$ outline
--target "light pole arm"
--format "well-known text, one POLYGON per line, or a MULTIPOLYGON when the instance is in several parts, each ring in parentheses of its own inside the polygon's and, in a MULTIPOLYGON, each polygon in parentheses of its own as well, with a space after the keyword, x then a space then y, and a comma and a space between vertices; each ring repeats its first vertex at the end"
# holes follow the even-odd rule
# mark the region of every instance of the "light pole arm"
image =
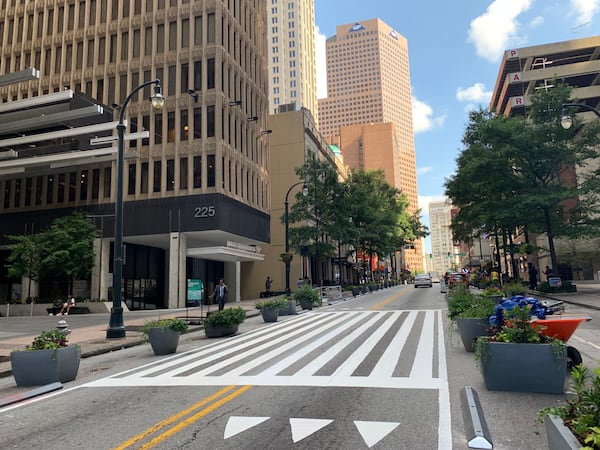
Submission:
POLYGON ((580 110, 584 110, 592 112, 597 116, 600 118, 600 112, 594 108, 586 104, 582 103, 565 103, 563 104, 562 105, 562 109, 572 107, 576 107, 580 109, 580 110))
POLYGON ((120 106, 119 117, 119 123, 120 125, 124 123, 124 117, 126 108, 128 104, 135 94, 140 90, 148 86, 155 85, 160 86, 160 82, 159 78, 154 80, 148 81, 141 84, 134 89, 128 95, 120 106))

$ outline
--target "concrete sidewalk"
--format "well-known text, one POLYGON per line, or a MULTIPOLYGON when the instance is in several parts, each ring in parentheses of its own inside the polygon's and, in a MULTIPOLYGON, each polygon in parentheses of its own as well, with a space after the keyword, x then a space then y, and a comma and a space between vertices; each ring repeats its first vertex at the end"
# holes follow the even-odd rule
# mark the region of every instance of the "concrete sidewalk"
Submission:
MULTIPOLYGON (((78 344, 81 348, 81 357, 85 358, 145 343, 142 335, 137 331, 145 322, 160 318, 177 317, 187 319, 190 323, 189 333, 202 329, 201 318, 206 316, 207 311, 217 311, 217 305, 208 305, 202 311, 199 307, 186 309, 170 310, 136 311, 124 312, 124 323, 126 330, 126 337, 115 339, 107 339, 106 335, 110 314, 95 314, 75 315, 59 317, 0 317, 0 377, 6 377, 11 375, 10 360, 10 353, 15 350, 23 350, 41 331, 55 328, 59 320, 64 319, 68 324, 71 331, 69 339, 69 344, 78 344)), ((248 318, 261 314, 255 307, 259 299, 242 301, 238 303, 227 303, 225 307, 243 307, 248 318)))

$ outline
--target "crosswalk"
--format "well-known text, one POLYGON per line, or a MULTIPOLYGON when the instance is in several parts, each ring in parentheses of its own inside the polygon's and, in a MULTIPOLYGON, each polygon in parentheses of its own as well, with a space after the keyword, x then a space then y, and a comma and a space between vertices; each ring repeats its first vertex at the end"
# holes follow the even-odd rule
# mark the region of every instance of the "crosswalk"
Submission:
POLYGON ((328 311, 305 314, 231 338, 221 340, 213 344, 165 358, 159 361, 89 383, 88 387, 153 386, 205 386, 228 385, 356 387, 419 389, 445 389, 447 385, 442 316, 441 310, 416 310, 412 311, 328 311))

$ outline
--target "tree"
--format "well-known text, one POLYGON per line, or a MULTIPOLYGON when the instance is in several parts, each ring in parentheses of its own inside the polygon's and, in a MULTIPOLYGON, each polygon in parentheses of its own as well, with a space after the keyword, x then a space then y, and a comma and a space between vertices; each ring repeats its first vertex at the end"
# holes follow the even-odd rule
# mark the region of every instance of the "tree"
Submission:
MULTIPOLYGON (((321 280, 325 279, 321 262, 325 259, 333 256, 335 248, 325 237, 335 231, 336 215, 336 200, 339 196, 340 185, 337 179, 337 173, 329 163, 320 161, 315 157, 309 157, 303 166, 296 169, 296 175, 308 185, 308 195, 304 196, 300 191, 296 193, 296 201, 289 210, 288 217, 289 224, 301 224, 297 226, 289 228, 289 239, 290 247, 300 253, 315 258, 317 267, 314 273, 321 280)), ((286 217, 282 216, 281 221, 285 221, 286 217)))
POLYGON ((597 142, 598 124, 567 130, 562 129, 558 120, 562 104, 568 101, 572 90, 569 86, 558 84, 552 90, 541 90, 531 97, 532 104, 528 118, 500 116, 488 111, 472 112, 463 140, 464 149, 457 159, 457 171, 446 183, 446 193, 459 208, 459 212, 453 220, 453 230, 456 238, 463 238, 474 230, 478 233, 487 232, 502 236, 506 231, 509 235, 519 226, 527 231, 546 232, 552 264, 557 267, 554 238, 558 236, 594 235, 600 232, 597 226, 599 170, 581 170, 599 156, 597 142))
POLYGON ((69 290, 72 290, 73 281, 88 278, 94 265, 93 241, 100 233, 84 212, 75 212, 71 215, 55 219, 50 227, 36 234, 9 236, 11 252, 7 259, 7 268, 10 275, 18 278, 27 277, 33 280, 39 280, 49 278, 63 279, 69 282, 69 290))

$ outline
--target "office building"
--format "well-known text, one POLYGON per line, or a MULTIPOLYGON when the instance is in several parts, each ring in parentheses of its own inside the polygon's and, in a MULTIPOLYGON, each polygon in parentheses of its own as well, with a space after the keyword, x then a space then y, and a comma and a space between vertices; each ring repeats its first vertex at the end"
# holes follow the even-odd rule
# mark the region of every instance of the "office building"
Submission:
MULTIPOLYGON (((378 18, 336 26, 336 35, 327 39, 326 45, 327 65, 327 82, 328 98, 319 99, 319 126, 323 135, 331 142, 339 145, 348 165, 356 169, 381 169, 385 171, 391 185, 397 188, 408 197, 410 213, 418 209, 416 166, 412 120, 411 91, 407 39, 378 18), (384 123, 387 130, 386 146, 380 147, 374 134, 371 126, 384 123)), ((411 271, 421 271, 423 267, 422 242, 417 240, 412 248, 404 249, 402 253, 406 268, 411 271)))
MULTIPOLYGON (((3 115, 0 154, 8 156, 0 161, 0 216, 0 266, 8 255, 6 234, 22 234, 26 222, 33 231, 74 210, 86 210, 103 234, 96 244, 96 265, 89 283, 73 294, 104 300, 111 300, 115 197, 117 178, 114 152, 105 151, 103 159, 94 159, 89 146, 94 135, 89 128, 74 139, 70 121, 59 118, 69 106, 55 107, 56 97, 66 92, 94 100, 94 106, 114 113, 113 122, 125 105, 126 133, 124 175, 124 239, 123 298, 130 308, 184 307, 187 299, 186 280, 202 280, 205 301, 218 278, 224 277, 229 287, 229 301, 239 300, 241 264, 262 260, 259 245, 269 241, 270 182, 268 169, 269 153, 265 134, 268 117, 266 22, 267 0, 215 2, 151 0, 21 1, 4 2, 0 16, 0 38, 3 51, 0 74, 9 74, 31 66, 40 70, 39 79, 0 87, 0 96, 12 111, 3 115), (155 111, 148 100, 152 92, 151 84, 135 93, 127 105, 124 101, 140 85, 159 79, 166 99, 163 110, 155 111), (51 161, 43 166, 33 163, 33 157, 46 153, 62 156, 61 165, 51 161), (22 129, 22 120, 34 121, 37 113, 58 115, 46 118, 45 125, 22 129), (23 169, 19 174, 3 169, 3 164, 22 162, 23 169), (26 139, 27 145, 10 154, 15 139, 26 139), (34 99, 39 99, 38 110, 26 106, 34 99)), ((42 297, 66 295, 66 286, 33 283, 32 291, 22 294, 42 297)), ((22 281, 8 278, 4 270, 0 274, 0 284, 7 292, 22 281)), ((107 140, 100 147, 115 146, 115 140, 107 140)), ((117 138, 114 122, 109 134, 117 138)))
POLYGON ((315 25, 314 0, 268 0, 267 11, 268 59, 269 102, 271 114, 293 110, 298 110, 303 107, 311 111, 316 123, 318 123, 317 89, 316 82, 315 25))

